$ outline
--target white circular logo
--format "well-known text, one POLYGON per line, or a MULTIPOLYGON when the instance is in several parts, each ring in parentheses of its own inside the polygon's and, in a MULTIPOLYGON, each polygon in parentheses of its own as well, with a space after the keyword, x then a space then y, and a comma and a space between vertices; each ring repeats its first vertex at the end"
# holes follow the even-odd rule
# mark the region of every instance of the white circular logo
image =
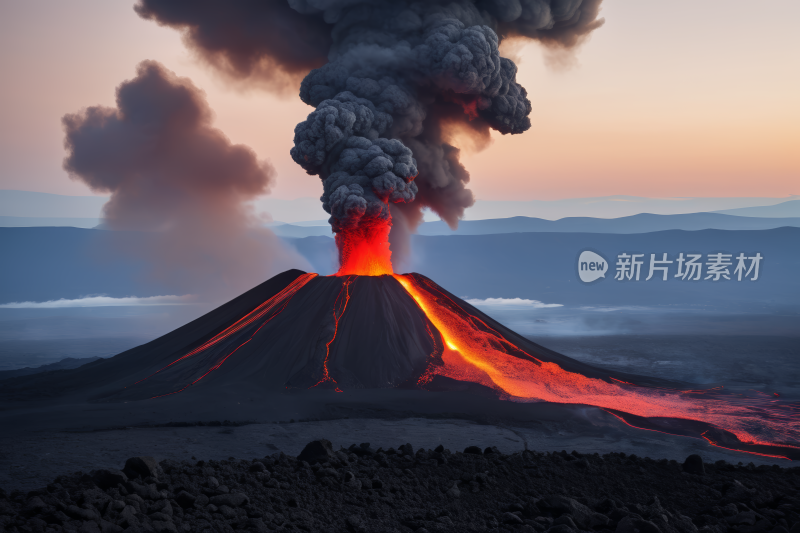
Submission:
POLYGON ((600 278, 605 278, 605 275, 608 270, 608 263, 602 256, 590 251, 583 251, 580 255, 578 261, 578 271, 581 281, 587 283, 592 282, 600 278))

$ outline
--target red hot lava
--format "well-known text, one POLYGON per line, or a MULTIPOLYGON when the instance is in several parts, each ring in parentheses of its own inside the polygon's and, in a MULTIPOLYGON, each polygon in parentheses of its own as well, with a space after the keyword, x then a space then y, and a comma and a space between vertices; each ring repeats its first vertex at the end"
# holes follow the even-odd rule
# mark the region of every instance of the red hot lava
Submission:
MULTIPOLYGON (((444 343, 443 364, 429 367, 427 374, 433 373, 458 380, 478 383, 499 391, 508 399, 519 401, 544 401, 558 403, 591 405, 602 408, 626 421, 619 413, 649 419, 667 418, 701 422, 733 434, 740 442, 753 446, 775 446, 800 440, 800 420, 795 406, 778 404, 776 400, 766 395, 762 398, 723 393, 719 390, 697 391, 638 386, 611 378, 601 379, 566 370, 554 362, 543 361, 531 356, 481 319, 468 313, 437 285, 416 275, 394 275, 439 332, 444 343)), ((713 445, 720 445, 704 433, 703 438, 713 445)), ((784 449, 794 451, 799 448, 784 445, 784 449)))
POLYGON ((345 229, 336 234, 336 243, 339 251, 340 261, 340 268, 336 276, 359 275, 368 276, 391 275, 393 271, 389 241, 389 234, 391 227, 391 220, 376 219, 368 221, 362 221, 357 227, 350 229, 345 229))

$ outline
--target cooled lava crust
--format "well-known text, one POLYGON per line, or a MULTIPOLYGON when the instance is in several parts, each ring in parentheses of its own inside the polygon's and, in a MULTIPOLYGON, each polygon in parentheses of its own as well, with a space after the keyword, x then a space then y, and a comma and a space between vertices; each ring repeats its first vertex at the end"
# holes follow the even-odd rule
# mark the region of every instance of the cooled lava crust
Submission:
POLYGON ((311 442, 297 458, 278 453, 261 459, 181 462, 140 457, 129 458, 123 470, 101 470, 58 477, 44 489, 8 494, 0 488, 0 528, 15 531, 215 531, 422 532, 514 531, 534 533, 622 532, 665 533, 789 533, 800 529, 800 475, 797 468, 734 466, 723 461, 704 465, 699 455, 690 456, 684 464, 623 454, 537 453, 526 450, 509 455, 472 446, 454 454, 440 446, 436 450, 414 449, 409 443, 390 450, 372 449, 367 443, 334 452, 325 440, 311 442))

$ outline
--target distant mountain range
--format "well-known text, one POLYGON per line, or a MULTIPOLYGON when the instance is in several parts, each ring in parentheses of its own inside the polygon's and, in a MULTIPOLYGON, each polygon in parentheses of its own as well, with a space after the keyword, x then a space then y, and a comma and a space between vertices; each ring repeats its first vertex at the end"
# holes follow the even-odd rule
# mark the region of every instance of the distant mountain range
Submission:
POLYGON ((586 217, 569 217, 553 221, 528 217, 515 217, 485 220, 467 220, 461 221, 457 230, 453 231, 442 221, 423 223, 418 230, 419 235, 446 235, 450 234, 471 235, 538 232, 564 232, 630 234, 669 230, 678 230, 693 231, 710 229, 731 230, 753 230, 770 229, 787 226, 800 228, 800 216, 793 218, 765 218, 743 217, 714 213, 698 213, 666 215, 644 213, 630 216, 610 219, 586 217))
POLYGON ((800 217, 800 200, 793 200, 770 206, 763 206, 747 207, 718 211, 716 212, 730 215, 745 217, 800 217))
POLYGON ((102 223, 102 218, 62 217, 34 217, 0 216, 0 227, 68 227, 85 228, 87 229, 96 227, 102 223))
MULTIPOLYGON (((0 217, 29 217, 33 219, 57 218, 102 219, 102 208, 109 198, 104 196, 72 196, 26 191, 0 190, 0 217)), ((291 223, 317 219, 326 220, 329 216, 322 208, 318 198, 308 197, 289 200, 270 197, 266 196, 256 201, 254 205, 257 214, 267 214, 274 220, 291 223)), ((41 220, 31 220, 29 226, 43 225, 41 220)), ((7 221, 0 221, 3 226, 7 225, 7 221)), ((76 224, 57 224, 61 225, 71 225, 77 228, 76 224)))
MULTIPOLYGON (((800 227, 800 217, 788 218, 762 218, 739 216, 715 213, 694 213, 690 214, 665 215, 643 214, 611 219, 584 217, 571 217, 553 221, 529 217, 517 217, 483 220, 465 220, 460 222, 457 230, 452 230, 442 221, 422 223, 416 232, 420 235, 434 236, 441 235, 475 235, 540 232, 563 232, 629 234, 669 230, 695 231, 708 229, 731 230, 759 230, 783 227, 800 227)), ((314 236, 333 236, 329 226, 299 226, 286 224, 271 227, 273 231, 281 237, 298 238, 314 236)))
MULTIPOLYGON (((648 198, 619 195, 614 196, 591 198, 580 198, 546 201, 541 200, 523 201, 498 201, 478 200, 466 213, 465 219, 470 220, 492 219, 518 216, 535 217, 548 220, 556 220, 568 217, 619 218, 644 213, 660 214, 664 215, 709 212, 718 212, 724 210, 762 206, 770 206, 800 199, 800 195, 782 198, 648 198)), ((800 217, 800 210, 796 210, 789 214, 783 213, 771 215, 768 210, 757 216, 766 217, 800 217)))
MULTIPOLYGON (((664 215, 709 212, 718 212, 740 216, 765 217, 800 217, 800 196, 776 198, 652 198, 619 195, 606 197, 554 200, 506 201, 478 200, 474 206, 467 210, 465 220, 493 219, 522 216, 554 221, 568 217, 618 218, 644 213, 660 214, 664 215)), ((99 219, 102 215, 102 208, 108 197, 96 196, 69 196, 26 191, 0 190, 0 217, 62 218, 99 219)), ((306 197, 288 200, 266 196, 254 202, 256 212, 269 214, 273 220, 296 225, 305 225, 307 221, 327 220, 328 216, 322 209, 318 198, 306 197)), ((11 225, 22 221, 0 221, 2 225, 11 225)), ((43 221, 30 220, 29 225, 42 225, 43 221)), ((435 220, 435 215, 428 213, 427 218, 435 220)))
POLYGON ((10 370, 0 371, 0 381, 6 379, 48 371, 73 369, 97 360, 101 359, 101 357, 93 356, 84 358, 65 358, 57 362, 36 367, 26 367, 14 370, 10 370))
MULTIPOLYGON (((614 219, 603 219, 587 217, 571 217, 553 221, 529 217, 517 217, 472 221, 461 221, 457 230, 453 231, 442 221, 422 223, 417 234, 430 236, 441 235, 473 235, 538 232, 575 232, 629 234, 676 229, 692 231, 708 229, 735 230, 757 230, 784 227, 800 227, 800 217, 782 218, 763 218, 752 216, 736 216, 717 213, 695 213, 678 215, 664 215, 642 214, 614 219)), ((0 227, 53 227, 102 228, 102 219, 95 218, 21 217, 0 216, 0 227)), ((273 223, 268 225, 279 237, 300 238, 314 236, 334 237, 326 220, 293 224, 273 223)))
MULTIPOLYGON (((800 291, 800 228, 788 227, 758 231, 676 230, 631 234, 534 232, 485 235, 413 236, 411 259, 404 264, 396 257, 397 271, 416 271, 429 276, 456 295, 472 298, 523 298, 568 305, 693 305, 699 308, 763 310, 786 306, 799 320, 797 298, 800 291), (678 265, 674 262, 679 252, 702 254, 705 263, 708 254, 721 253, 754 255, 757 251, 764 258, 759 281, 687 281, 674 277, 678 265), (599 253, 610 265, 608 276, 589 285, 578 281, 578 256, 586 249, 599 253), (614 274, 618 253, 644 254, 641 281, 615 281, 614 274), (665 254, 673 261, 667 282, 657 278, 647 281, 649 254, 665 254)), ((146 265, 124 259, 121 250, 130 253, 147 245, 147 234, 66 228, 0 228, 0 251, 11 260, 0 262, 0 303, 80 298, 89 295, 146 297, 167 294, 185 294, 181 289, 160 284, 144 276, 146 265)), ((322 237, 285 239, 311 263, 317 273, 325 275, 336 272, 334 240, 322 237)))
POLYGON ((0 190, 0 216, 7 217, 63 218, 98 219, 102 217, 102 208, 109 198, 100 196, 70 196, 36 192, 9 190, 0 190))
MULTIPOLYGON (((467 298, 525 298, 568 305, 615 306, 656 305, 689 305, 698 309, 741 310, 757 312, 784 306, 799 324, 800 316, 796 295, 800 293, 800 277, 795 275, 800 268, 800 228, 785 227, 761 231, 674 230, 634 234, 560 233, 517 233, 488 235, 412 236, 412 258, 403 265, 396 261, 398 270, 420 272, 454 293, 467 298), (677 270, 676 258, 680 252, 701 254, 703 263, 707 262, 708 254, 721 253, 752 256, 757 252, 764 258, 758 282, 733 280, 705 281, 706 269, 700 281, 689 281, 675 277, 677 270), (578 278, 578 258, 585 249, 601 254, 609 264, 607 277, 590 284, 582 283, 578 278), (622 253, 644 254, 640 281, 615 281, 617 256, 622 253), (661 259, 664 252, 672 262, 666 282, 659 275, 648 281, 650 253, 661 259)), ((335 273, 335 245, 332 239, 309 237, 302 239, 288 239, 321 275, 335 273)), ((729 274, 737 264, 734 259, 729 274)))

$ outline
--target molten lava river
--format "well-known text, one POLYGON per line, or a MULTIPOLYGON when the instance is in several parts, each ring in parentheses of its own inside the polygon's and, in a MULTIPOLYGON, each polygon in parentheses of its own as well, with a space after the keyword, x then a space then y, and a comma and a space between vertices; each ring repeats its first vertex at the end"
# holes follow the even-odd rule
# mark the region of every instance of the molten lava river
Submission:
MULTIPOLYGON (((517 401, 544 401, 557 403, 590 405, 604 409, 624 422, 637 427, 638 419, 672 419, 705 423, 696 432, 713 445, 724 447, 719 438, 727 433, 749 448, 749 453, 784 458, 788 457, 772 451, 783 447, 793 457, 800 448, 787 444, 800 442, 800 408, 763 393, 749 395, 733 394, 718 388, 706 390, 682 390, 675 388, 640 386, 613 378, 601 379, 566 370, 554 362, 542 361, 530 355, 479 318, 472 315, 434 283, 420 276, 393 274, 388 238, 391 223, 379 222, 365 228, 336 234, 342 264, 337 276, 391 274, 407 291, 440 334, 444 343, 440 364, 430 364, 418 384, 423 387, 435 375, 481 384, 495 389, 507 399, 517 401), (768 446, 770 453, 760 453, 754 450, 768 446)), ((334 312, 337 322, 344 310, 338 300, 334 312)), ((343 285, 343 292, 349 291, 349 280, 343 285)), ((330 379, 325 367, 325 379, 330 379)))
POLYGON ((336 234, 336 242, 339 253, 341 266, 336 276, 356 275, 374 276, 385 275, 391 275, 393 271, 389 239, 391 224, 389 220, 378 220, 368 223, 364 223, 356 228, 343 230, 336 234))
POLYGON ((480 319, 465 312, 461 306, 435 284, 424 278, 412 275, 394 275, 419 306, 441 335, 445 345, 442 357, 443 365, 431 365, 422 380, 430 379, 432 373, 463 381, 474 382, 496 389, 508 399, 518 401, 542 401, 571 404, 583 404, 603 408, 632 426, 625 414, 652 419, 666 418, 702 422, 712 426, 701 434, 710 444, 719 445, 714 436, 714 428, 731 433, 743 444, 768 446, 779 453, 759 453, 752 450, 742 450, 773 457, 787 458, 779 452, 783 446, 787 453, 800 449, 786 443, 798 443, 800 434, 800 411, 797 405, 785 404, 768 395, 748 396, 723 393, 720 389, 704 390, 684 390, 639 386, 610 378, 606 381, 566 371, 555 363, 542 361, 526 353, 480 319))

